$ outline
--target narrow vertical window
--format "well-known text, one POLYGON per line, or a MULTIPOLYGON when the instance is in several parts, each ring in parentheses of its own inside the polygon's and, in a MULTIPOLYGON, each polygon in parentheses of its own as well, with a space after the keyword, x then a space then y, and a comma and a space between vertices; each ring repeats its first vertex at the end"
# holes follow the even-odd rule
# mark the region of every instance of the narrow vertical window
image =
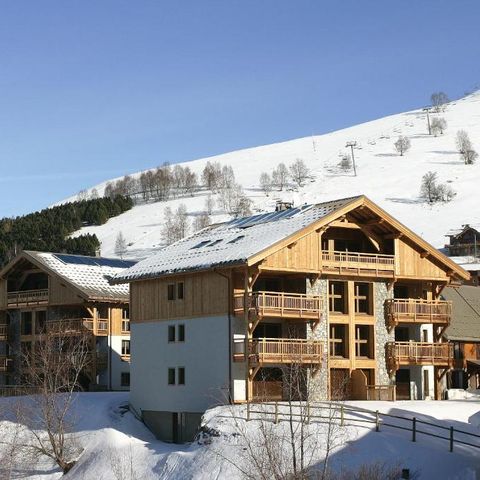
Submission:
POLYGON ((185 325, 181 324, 179 325, 178 326, 178 334, 177 338, 178 342, 184 342, 185 340, 185 325))
POLYGON ((175 368, 168 368, 168 385, 175 385, 175 368))
POLYGON ((168 325, 168 342, 175 342, 175 327, 174 325, 170 325, 169 327, 168 325))
POLYGON ((175 284, 168 284, 167 289, 167 294, 168 300, 175 300, 175 284))
POLYGON ((122 340, 122 345, 121 352, 122 356, 125 356, 130 355, 130 340, 122 340))
POLYGON ((130 385, 130 373, 128 372, 121 372, 121 386, 124 387, 129 387, 130 385))
POLYGON ((177 299, 184 299, 184 282, 180 282, 178 283, 177 284, 177 299))
POLYGON ((183 367, 179 367, 178 370, 178 385, 185 385, 185 368, 183 367))

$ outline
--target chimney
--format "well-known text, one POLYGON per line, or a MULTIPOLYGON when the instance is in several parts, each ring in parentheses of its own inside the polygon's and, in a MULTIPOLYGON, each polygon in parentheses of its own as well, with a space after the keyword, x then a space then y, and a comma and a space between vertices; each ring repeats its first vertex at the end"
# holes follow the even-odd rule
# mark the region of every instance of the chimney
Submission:
POLYGON ((283 211, 289 209, 293 207, 293 202, 287 202, 279 200, 279 201, 276 202, 275 211, 278 212, 283 211))

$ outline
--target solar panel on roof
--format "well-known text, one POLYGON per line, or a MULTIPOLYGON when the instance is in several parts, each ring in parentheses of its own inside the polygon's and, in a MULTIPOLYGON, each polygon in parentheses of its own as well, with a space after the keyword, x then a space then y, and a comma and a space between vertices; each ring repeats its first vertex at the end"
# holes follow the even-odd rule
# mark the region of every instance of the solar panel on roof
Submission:
POLYGON ((243 218, 233 220, 226 225, 241 228, 246 228, 261 224, 273 222, 289 218, 311 207, 310 205, 306 205, 301 207, 292 208, 276 212, 271 212, 243 218))
POLYGON ((98 257, 90 257, 78 255, 66 254, 55 254, 54 257, 66 264, 80 265, 95 266, 103 266, 115 268, 128 268, 134 265, 137 262, 118 259, 114 259, 98 257))

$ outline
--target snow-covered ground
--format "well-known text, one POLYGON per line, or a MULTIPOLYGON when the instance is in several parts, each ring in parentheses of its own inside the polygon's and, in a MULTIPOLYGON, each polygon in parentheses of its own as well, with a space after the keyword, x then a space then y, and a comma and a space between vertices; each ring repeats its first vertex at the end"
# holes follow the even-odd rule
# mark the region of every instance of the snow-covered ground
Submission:
MULTIPOLYGON (((232 418, 232 412, 238 419, 240 428, 246 428, 249 435, 254 435, 259 425, 255 420, 245 423, 245 406, 235 407, 218 407, 207 412, 204 417, 204 425, 220 434, 188 445, 167 444, 156 440, 141 422, 123 408, 128 401, 128 393, 83 393, 78 395, 75 405, 75 413, 78 419, 77 434, 84 449, 76 465, 65 478, 88 480, 151 479, 187 480, 236 479, 242 477, 236 466, 245 465, 245 452, 239 446, 238 428, 232 418)), ((332 453, 331 462, 336 469, 355 468, 364 463, 385 462, 420 472, 420 479, 454 479, 471 480, 480 479, 480 449, 455 445, 454 452, 449 453, 447 441, 418 434, 416 443, 411 442, 411 433, 383 426, 376 433, 373 424, 365 424, 355 427, 347 425, 336 438, 340 439, 338 448, 332 453)), ((346 404, 410 418, 415 416, 419 419, 470 432, 480 434, 480 404, 478 400, 432 402, 425 401, 383 402, 350 402, 346 404)), ((29 475, 26 462, 16 478, 44 479, 53 480, 62 476, 49 462, 40 462, 29 475)), ((4 440, 8 439, 9 421, 0 421, 0 437, 4 440)), ((0 413, 4 413, 15 399, 1 398, 0 403, 0 413)), ((284 428, 281 423, 276 428, 284 428)))
MULTIPOLYGON (((237 180, 254 203, 254 210, 264 211, 273 209, 276 199, 293 200, 296 205, 311 203, 360 194, 365 194, 439 249, 445 244, 445 233, 466 223, 480 223, 480 216, 477 199, 480 176, 480 161, 473 165, 465 165, 456 150, 455 139, 458 130, 463 129, 467 131, 476 150, 480 152, 480 91, 448 105, 445 112, 431 113, 431 117, 440 116, 446 119, 448 125, 445 133, 436 137, 428 135, 425 112, 419 110, 398 114, 323 135, 302 138, 281 143, 242 150, 184 163, 200 174, 208 160, 232 166, 237 180), (282 161, 288 166, 298 158, 303 159, 311 170, 314 179, 301 189, 280 192, 274 191, 267 198, 259 188, 260 172, 270 172, 282 161), (457 194, 452 202, 431 206, 419 200, 419 190, 422 176, 429 171, 437 172, 440 183, 447 182, 457 194), (342 154, 349 153, 345 143, 353 140, 357 142, 355 153, 358 176, 341 172, 338 166, 342 154), (411 149, 402 157, 397 154, 393 145, 399 135, 407 136, 411 142, 411 149)), ((142 258, 162 243, 161 230, 164 209, 167 205, 174 209, 181 203, 185 203, 192 220, 203 208, 207 192, 201 191, 193 197, 174 199, 167 202, 140 205, 101 226, 83 228, 79 233, 96 233, 102 244, 102 255, 113 256, 117 232, 122 231, 129 244, 128 256, 142 258)), ((218 210, 213 217, 214 223, 229 218, 218 210)), ((105 184, 95 186, 102 194, 105 184)))

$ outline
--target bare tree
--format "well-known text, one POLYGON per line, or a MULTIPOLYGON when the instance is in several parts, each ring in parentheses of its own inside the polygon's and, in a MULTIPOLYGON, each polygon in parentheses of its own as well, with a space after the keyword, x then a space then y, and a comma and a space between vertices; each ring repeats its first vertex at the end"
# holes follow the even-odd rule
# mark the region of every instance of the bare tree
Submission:
POLYGON ((272 180, 271 176, 267 173, 266 172, 262 172, 259 179, 260 185, 264 193, 268 196, 272 189, 272 180))
POLYGON ((203 230, 201 229, 205 228, 211 224, 211 219, 207 212, 202 212, 197 216, 195 218, 193 224, 193 230, 196 231, 203 230))
POLYGON ((202 180, 208 190, 216 191, 219 185, 221 174, 222 176, 222 170, 221 166, 219 162, 213 162, 207 161, 207 162, 202 172, 202 180))
POLYGON ((442 201, 447 202, 451 201, 454 197, 455 193, 452 188, 445 184, 439 184, 438 181, 437 173, 429 171, 422 177, 422 181, 420 189, 420 196, 430 203, 434 203, 442 201))
POLYGON ((77 200, 80 201, 84 201, 88 199, 88 191, 86 189, 82 189, 77 195, 77 200))
POLYGON ((339 167, 345 172, 347 172, 351 170, 352 168, 352 163, 351 156, 348 154, 344 154, 346 155, 343 155, 341 160, 339 163, 339 167))
POLYGON ((234 184, 220 190, 218 200, 219 207, 224 211, 235 217, 238 217, 251 215, 251 202, 245 194, 241 186, 235 183, 234 184))
POLYGON ((206 199, 205 202, 205 210, 208 215, 212 215, 214 207, 214 201, 211 195, 209 194, 206 199))
POLYGON ((448 97, 444 92, 440 91, 441 92, 436 92, 431 95, 431 103, 437 113, 438 112, 445 108, 444 107, 449 101, 448 97))
POLYGON ((127 251, 127 243, 125 238, 123 235, 122 231, 119 231, 116 238, 115 245, 115 254, 121 258, 123 258, 123 257, 127 251))
POLYGON ((431 124, 431 132, 433 133, 435 137, 439 134, 443 134, 447 127, 447 123, 445 119, 440 117, 436 117, 432 119, 431 124))
POLYGON ((180 204, 174 214, 169 206, 164 209, 164 222, 162 230, 162 235, 163 241, 167 244, 173 243, 187 236, 189 229, 189 224, 187 210, 185 204, 180 204))
POLYGON ((281 191, 284 189, 288 182, 289 173, 287 168, 284 163, 279 163, 277 168, 273 170, 272 175, 272 184, 276 187, 281 191))
POLYGON ((99 194, 97 188, 93 188, 90 193, 90 199, 97 199, 99 198, 99 194))
POLYGON ((29 349, 21 349, 19 355, 21 362, 20 372, 23 385, 35 389, 36 395, 25 397, 16 404, 14 414, 17 422, 25 426, 16 439, 16 445, 24 461, 26 457, 30 458, 49 457, 65 474, 73 467, 81 451, 76 440, 75 431, 76 420, 73 407, 77 390, 81 388, 81 376, 87 372, 92 361, 91 339, 88 333, 76 332, 66 332, 62 321, 57 321, 58 325, 39 334, 37 342, 29 349))
POLYGON ((293 164, 289 168, 290 176, 293 182, 299 187, 303 187, 306 181, 310 176, 310 171, 303 160, 298 157, 293 164))
POLYGON ((400 155, 401 156, 409 150, 411 145, 409 140, 408 137, 403 136, 399 136, 397 140, 394 144, 395 148, 400 155))
POLYGON ((468 133, 464 130, 458 130, 456 137, 456 145, 459 152, 466 165, 469 164, 473 164, 476 160, 478 156, 477 152, 474 149, 469 137, 468 133))

